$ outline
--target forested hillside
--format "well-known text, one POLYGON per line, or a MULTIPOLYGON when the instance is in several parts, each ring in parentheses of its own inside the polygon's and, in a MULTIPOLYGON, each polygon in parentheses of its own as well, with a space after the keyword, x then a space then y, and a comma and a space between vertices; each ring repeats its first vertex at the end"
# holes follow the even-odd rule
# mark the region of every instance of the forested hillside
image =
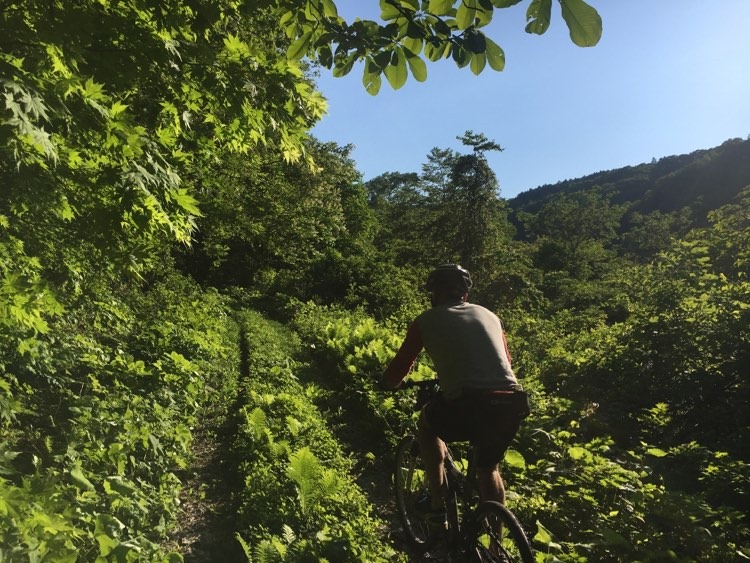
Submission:
MULTIPOLYGON (((391 172, 364 183, 346 145, 310 139, 309 131, 326 107, 313 82, 316 71, 345 75, 363 60, 364 88, 376 92, 383 76, 396 89, 409 77, 422 80, 427 63, 447 56, 471 72, 502 68, 502 50, 480 30, 494 10, 515 2, 427 2, 429 17, 416 18, 417 2, 381 3, 386 24, 342 21, 331 0, 149 2, 128 3, 20 1, 0 9, 0 183, 0 561, 415 561, 399 533, 390 494, 392 447, 413 422, 411 392, 384 393, 376 384, 414 316, 429 305, 422 289, 426 273, 439 262, 459 262, 470 269, 477 285, 470 298, 496 312, 506 325, 515 371, 532 397, 533 409, 502 466, 511 506, 533 539, 538 561, 738 561, 750 559, 750 188, 749 141, 731 140, 719 147, 540 188, 506 201, 485 155, 500 145, 480 132, 458 132, 463 150, 435 147, 411 173, 391 172)), ((602 25, 584 2, 565 0, 563 15, 576 45, 595 44, 602 25)), ((550 19, 539 2, 530 2, 529 31, 543 34, 550 19)), ((434 377, 430 362, 421 358, 412 377, 434 377)))
POLYGON ((651 162, 614 170, 598 172, 582 178, 563 181, 524 192, 509 201, 514 212, 537 212, 554 197, 597 188, 604 189, 611 194, 613 203, 630 203, 629 214, 646 215, 656 212, 671 213, 686 209, 690 210, 694 222, 702 226, 707 222, 707 212, 729 203, 745 187, 750 183, 750 140, 730 139, 718 147, 696 151, 690 154, 665 157, 651 162))

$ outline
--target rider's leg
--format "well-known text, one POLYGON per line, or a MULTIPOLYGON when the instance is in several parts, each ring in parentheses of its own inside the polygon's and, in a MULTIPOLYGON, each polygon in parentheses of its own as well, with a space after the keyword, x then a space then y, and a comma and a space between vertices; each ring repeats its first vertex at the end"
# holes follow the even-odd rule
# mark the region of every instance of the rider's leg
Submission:
POLYGON ((504 484, 499 471, 497 464, 489 467, 477 467, 476 472, 481 501, 488 500, 495 501, 505 504, 505 491, 504 484))
MULTIPOLYGON (((494 501, 505 504, 505 491, 504 484, 497 465, 487 467, 477 467, 476 472, 481 501, 494 501)), ((503 525, 501 520, 494 523, 494 532, 498 541, 490 541, 489 549, 491 553, 498 554, 501 552, 500 545, 501 538, 503 537, 503 525)))
POLYGON ((418 439, 424 463, 431 495, 431 508, 436 509, 444 509, 444 500, 447 496, 447 484, 444 477, 445 444, 440 438, 435 435, 429 427, 424 411, 420 415, 418 426, 418 439))

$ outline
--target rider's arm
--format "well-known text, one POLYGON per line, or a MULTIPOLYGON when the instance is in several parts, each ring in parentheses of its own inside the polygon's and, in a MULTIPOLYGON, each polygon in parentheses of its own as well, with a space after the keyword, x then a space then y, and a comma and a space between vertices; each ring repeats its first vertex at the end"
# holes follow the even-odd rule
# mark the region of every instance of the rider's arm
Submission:
POLYGON ((501 338, 502 336, 502 341, 507 358, 510 365, 512 365, 512 359, 507 342, 507 341, 504 329, 501 322, 500 326, 501 338))
POLYGON ((506 337, 504 331, 502 334, 502 338, 509 364, 513 365, 512 364, 512 359, 508 346, 506 337))
POLYGON ((398 387, 411 370, 416 359, 423 347, 422 335, 416 322, 410 325, 403 343, 398 351, 384 372, 382 381, 385 388, 392 389, 398 387))

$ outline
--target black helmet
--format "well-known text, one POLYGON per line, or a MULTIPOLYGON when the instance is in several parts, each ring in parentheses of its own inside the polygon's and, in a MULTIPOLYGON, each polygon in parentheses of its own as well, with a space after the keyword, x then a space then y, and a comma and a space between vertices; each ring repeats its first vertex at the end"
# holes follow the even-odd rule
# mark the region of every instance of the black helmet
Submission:
POLYGON ((429 293, 434 290, 453 291, 459 290, 462 293, 468 293, 472 286, 472 281, 469 272, 457 264, 444 264, 439 266, 429 274, 426 284, 426 289, 429 293))

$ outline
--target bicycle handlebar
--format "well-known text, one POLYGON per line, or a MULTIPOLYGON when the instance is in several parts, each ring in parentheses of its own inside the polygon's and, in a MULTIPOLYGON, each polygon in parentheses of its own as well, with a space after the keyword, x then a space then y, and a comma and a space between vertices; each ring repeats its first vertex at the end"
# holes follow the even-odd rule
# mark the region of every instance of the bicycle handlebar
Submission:
POLYGON ((395 389, 398 390, 413 388, 416 388, 421 390, 439 386, 438 379, 434 378, 435 379, 421 380, 415 380, 411 379, 403 381, 400 386, 395 389))
POLYGON ((438 394, 439 388, 439 384, 437 379, 430 379, 421 381, 411 380, 403 381, 399 387, 396 390, 415 388, 417 389, 416 399, 414 407, 417 412, 438 394))

